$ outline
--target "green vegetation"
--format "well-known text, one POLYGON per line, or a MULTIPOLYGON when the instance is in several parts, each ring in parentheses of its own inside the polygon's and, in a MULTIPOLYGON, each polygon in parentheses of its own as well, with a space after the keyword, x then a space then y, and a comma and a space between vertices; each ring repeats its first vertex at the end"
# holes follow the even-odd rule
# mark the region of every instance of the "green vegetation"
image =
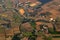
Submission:
POLYGON ((19 34, 15 34, 12 39, 13 40, 21 40, 21 38, 17 36, 19 36, 19 34))
POLYGON ((4 27, 3 29, 0 25, 0 33, 4 33, 4 27))
POLYGON ((49 33, 54 34, 60 34, 60 32, 54 31, 53 28, 49 28, 48 27, 49 33))
POLYGON ((52 40, 52 36, 50 36, 46 39, 48 40, 52 40))
POLYGON ((15 23, 18 22, 20 21, 18 20, 20 20, 18 16, 14 14, 13 16, 15 23))
POLYGON ((32 33, 30 32, 25 32, 22 34, 26 37, 32 36, 32 33))
POLYGON ((12 4, 11 0, 7 0, 7 8, 12 8, 12 4))
POLYGON ((48 16, 52 15, 52 13, 48 12, 46 12, 47 17, 48 16))
POLYGON ((36 28, 36 24, 35 21, 34 21, 30 22, 30 23, 34 30, 36 28))
POLYGON ((52 36, 51 35, 47 36, 44 34, 42 38, 44 39, 42 40, 52 40, 52 36))
POLYGON ((60 36, 51 36, 54 38, 60 38, 60 36))
POLYGON ((56 18, 56 24, 60 24, 60 16, 56 18))
POLYGON ((40 35, 40 37, 43 33, 40 31, 36 33, 38 34, 36 35, 40 35))
POLYGON ((49 32, 49 33, 53 33, 54 32, 53 28, 48 28, 49 32))

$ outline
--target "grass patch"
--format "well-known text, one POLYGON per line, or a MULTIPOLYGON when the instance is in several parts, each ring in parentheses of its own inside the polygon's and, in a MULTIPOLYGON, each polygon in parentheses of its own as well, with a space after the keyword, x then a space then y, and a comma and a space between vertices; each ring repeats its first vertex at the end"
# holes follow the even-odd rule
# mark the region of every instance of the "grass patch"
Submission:
POLYGON ((54 38, 60 38, 60 36, 51 36, 54 38))
POLYGON ((53 28, 48 28, 50 34, 60 34, 60 32, 54 31, 53 28))

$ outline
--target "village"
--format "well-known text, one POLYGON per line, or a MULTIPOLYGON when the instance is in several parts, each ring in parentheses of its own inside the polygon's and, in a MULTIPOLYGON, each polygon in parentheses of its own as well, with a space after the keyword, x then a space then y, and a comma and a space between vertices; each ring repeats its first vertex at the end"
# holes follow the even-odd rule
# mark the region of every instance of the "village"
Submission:
POLYGON ((43 0, 0 0, 0 40, 60 40, 60 0, 45 0, 47 1, 43 0))

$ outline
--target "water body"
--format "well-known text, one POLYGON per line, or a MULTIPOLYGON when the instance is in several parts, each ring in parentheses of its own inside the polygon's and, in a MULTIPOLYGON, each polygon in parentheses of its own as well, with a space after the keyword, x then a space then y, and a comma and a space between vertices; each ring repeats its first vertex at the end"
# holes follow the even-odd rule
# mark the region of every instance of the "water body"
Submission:
POLYGON ((43 5, 51 1, 53 0, 37 0, 40 1, 43 5))

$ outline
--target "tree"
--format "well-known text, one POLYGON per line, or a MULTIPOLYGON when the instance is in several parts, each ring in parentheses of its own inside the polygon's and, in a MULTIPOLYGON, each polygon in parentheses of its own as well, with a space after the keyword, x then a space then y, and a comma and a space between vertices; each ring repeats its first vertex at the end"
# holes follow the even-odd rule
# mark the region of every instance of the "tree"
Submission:
POLYGON ((11 0, 7 0, 7 4, 6 2, 7 6, 7 8, 12 8, 12 4, 11 0))
POLYGON ((49 16, 53 13, 47 12, 46 11, 46 15, 49 16))
POLYGON ((31 22, 30 20, 30 24, 34 30, 35 28, 36 30, 36 24, 34 20, 32 20, 31 22))
POLYGON ((47 36, 44 34, 42 35, 43 37, 42 36, 43 40, 52 40, 52 36, 51 35, 47 36))
POLYGON ((34 29, 32 33, 30 34, 33 34, 29 36, 28 39, 29 40, 36 40, 37 36, 35 33, 35 31, 34 29))
POLYGON ((13 40, 21 40, 21 38, 17 36, 21 35, 19 34, 15 34, 12 39, 13 40))
POLYGON ((60 24, 60 16, 56 18, 56 24, 60 24))

